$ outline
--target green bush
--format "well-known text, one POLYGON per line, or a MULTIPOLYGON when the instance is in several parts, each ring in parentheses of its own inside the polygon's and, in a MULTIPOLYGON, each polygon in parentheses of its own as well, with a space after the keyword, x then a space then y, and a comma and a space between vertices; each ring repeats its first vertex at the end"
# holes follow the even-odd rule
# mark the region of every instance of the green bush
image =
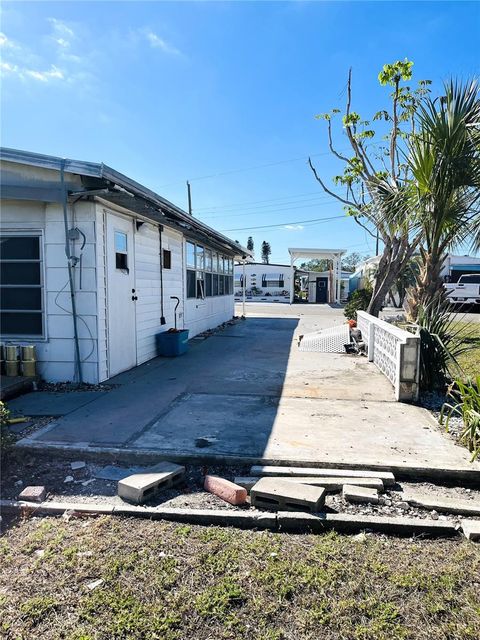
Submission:
POLYGON ((476 459, 480 454, 480 374, 475 379, 464 382, 461 380, 456 380, 450 388, 448 396, 452 401, 452 403, 445 403, 442 409, 441 418, 442 423, 445 414, 446 418, 445 424, 447 429, 452 415, 456 415, 461 416, 464 424, 464 428, 461 434, 461 440, 468 448, 472 455, 472 461, 476 459))
POLYGON ((0 401, 0 456, 3 461, 5 456, 13 444, 15 439, 9 428, 9 419, 10 413, 5 404, 0 401))
POLYGON ((422 390, 445 389, 454 377, 461 376, 462 372, 458 359, 463 353, 471 349, 471 345, 468 340, 469 336, 458 321, 453 315, 449 303, 445 300, 441 298, 433 300, 430 304, 419 307, 417 320, 418 330, 420 337, 420 386, 422 390))
POLYGON ((369 289, 359 289, 354 291, 351 295, 349 300, 345 306, 344 310, 344 314, 348 319, 352 319, 356 320, 358 310, 366 310, 370 302, 372 295, 372 291, 369 289))

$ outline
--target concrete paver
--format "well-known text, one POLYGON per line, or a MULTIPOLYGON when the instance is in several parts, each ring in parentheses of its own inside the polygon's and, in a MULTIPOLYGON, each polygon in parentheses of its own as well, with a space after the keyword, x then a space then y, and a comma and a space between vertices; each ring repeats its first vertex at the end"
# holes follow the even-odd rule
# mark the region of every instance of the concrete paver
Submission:
POLYGON ((45 392, 35 391, 12 400, 7 404, 14 415, 22 414, 28 416, 60 416, 68 414, 104 396, 106 392, 98 391, 58 392, 45 392))
POLYGON ((60 418, 46 428, 21 441, 20 446, 64 447, 77 452, 94 448, 97 452, 110 449, 179 460, 189 458, 237 460, 268 464, 299 464, 312 467, 358 468, 370 471, 406 471, 424 477, 442 472, 475 474, 480 480, 480 464, 470 464, 468 452, 448 438, 435 424, 426 410, 412 405, 395 403, 392 385, 374 365, 359 356, 299 352, 298 335, 344 322, 343 311, 324 305, 295 305, 265 304, 258 310, 255 305, 247 311, 256 314, 203 341, 194 341, 188 353, 177 359, 156 359, 111 380, 120 386, 60 418))

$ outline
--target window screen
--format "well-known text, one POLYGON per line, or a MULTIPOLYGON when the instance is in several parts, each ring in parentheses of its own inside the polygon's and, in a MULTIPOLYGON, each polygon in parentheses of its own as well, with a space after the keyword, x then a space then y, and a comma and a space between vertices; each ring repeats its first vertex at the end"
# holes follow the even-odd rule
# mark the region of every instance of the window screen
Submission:
POLYGON ((163 250, 163 268, 166 269, 171 269, 171 251, 169 250, 163 250))
POLYGON ((43 335, 42 263, 41 258, 40 235, 2 235, 0 239, 0 303, 1 313, 0 317, 1 333, 5 335, 34 337, 43 335))

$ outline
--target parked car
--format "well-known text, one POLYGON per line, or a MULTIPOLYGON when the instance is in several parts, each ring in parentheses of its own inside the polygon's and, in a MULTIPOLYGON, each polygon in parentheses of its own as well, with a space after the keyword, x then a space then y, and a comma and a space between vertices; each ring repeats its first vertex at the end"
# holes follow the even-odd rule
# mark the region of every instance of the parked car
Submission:
POLYGON ((447 292, 447 297, 452 304, 461 304, 470 305, 468 304, 480 305, 480 274, 463 274, 456 283, 448 283, 444 285, 447 292))

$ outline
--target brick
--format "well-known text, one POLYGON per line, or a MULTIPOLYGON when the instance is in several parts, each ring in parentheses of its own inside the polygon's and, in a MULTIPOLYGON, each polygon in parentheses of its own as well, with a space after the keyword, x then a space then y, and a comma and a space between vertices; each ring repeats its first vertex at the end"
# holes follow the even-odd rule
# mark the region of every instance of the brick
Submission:
POLYGON ((152 498, 158 492, 165 489, 170 488, 182 480, 185 472, 185 467, 169 462, 161 462, 157 467, 157 472, 153 473, 135 474, 123 479, 118 482, 117 494, 123 499, 134 504, 140 504, 152 498))
POLYGON ((289 510, 317 512, 323 507, 325 498, 325 490, 323 487, 311 486, 290 481, 284 478, 272 478, 266 477, 259 480, 250 491, 252 505, 259 509, 264 508, 278 510, 289 510))
POLYGON ((211 475, 206 475, 204 483, 204 489, 209 492, 219 497, 225 501, 233 505, 240 505, 245 503, 247 498, 247 489, 235 483, 220 477, 211 475))
POLYGON ((461 519, 461 527, 464 534, 466 538, 472 541, 480 542, 480 520, 469 520, 461 519))
POLYGON ((255 465, 251 467, 250 472, 252 476, 277 476, 281 477, 286 476, 319 477, 337 477, 360 478, 377 478, 382 480, 385 486, 391 486, 395 484, 395 478, 393 473, 387 471, 367 470, 356 470, 348 469, 303 467, 281 466, 255 465))
POLYGON ((444 512, 463 515, 480 515, 480 502, 473 500, 465 500, 440 496, 436 496, 431 494, 419 494, 411 492, 405 492, 403 497, 410 505, 440 512, 444 512))
POLYGON ((342 494, 344 499, 350 502, 361 503, 365 503, 378 504, 381 500, 376 489, 367 488, 355 485, 344 485, 342 494))
POLYGON ((27 501, 38 502, 40 503, 44 501, 46 497, 46 488, 43 486, 26 486, 19 495, 17 499, 27 501))

